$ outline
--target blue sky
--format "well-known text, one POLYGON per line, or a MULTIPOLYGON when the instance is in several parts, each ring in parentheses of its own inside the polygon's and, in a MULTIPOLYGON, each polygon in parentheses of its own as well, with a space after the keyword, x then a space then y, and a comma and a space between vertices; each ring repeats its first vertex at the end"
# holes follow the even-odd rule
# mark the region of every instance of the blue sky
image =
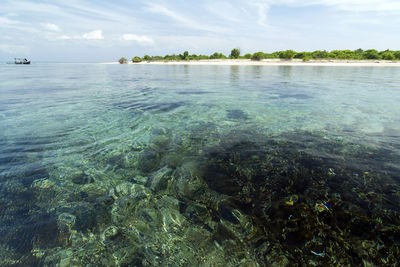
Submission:
POLYGON ((35 61, 91 62, 115 61, 122 56, 130 58, 134 56, 152 55, 179 54, 186 50, 196 54, 211 54, 216 51, 228 54, 233 47, 240 47, 243 53, 260 51, 269 52, 288 49, 310 51, 319 49, 323 50, 367 48, 400 50, 400 0, 220 0, 185 0, 166 0, 144 1, 137 0, 91 1, 64 0, 58 1, 38 0, 34 1, 20 0, 0 0, 0 61, 7 61, 16 57, 27 57, 35 61))

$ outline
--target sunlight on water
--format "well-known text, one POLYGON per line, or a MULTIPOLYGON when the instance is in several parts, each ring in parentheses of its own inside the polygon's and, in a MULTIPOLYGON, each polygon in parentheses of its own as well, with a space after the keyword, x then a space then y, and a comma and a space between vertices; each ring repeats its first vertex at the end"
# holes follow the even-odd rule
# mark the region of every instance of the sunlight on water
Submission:
POLYGON ((169 266, 232 266, 343 265, 394 264, 399 257, 400 233, 400 174, 400 69, 387 67, 201 66, 171 66, 72 64, 34 64, 30 66, 0 65, 0 265, 5 266, 169 266))

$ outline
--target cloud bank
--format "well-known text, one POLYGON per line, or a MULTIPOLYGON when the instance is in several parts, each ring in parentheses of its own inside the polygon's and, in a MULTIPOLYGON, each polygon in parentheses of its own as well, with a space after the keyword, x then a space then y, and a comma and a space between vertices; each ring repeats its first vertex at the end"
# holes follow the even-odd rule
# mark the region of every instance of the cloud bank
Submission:
POLYGON ((129 41, 134 41, 140 44, 154 44, 154 40, 152 38, 142 35, 142 36, 134 34, 123 34, 122 36, 122 40, 129 41))
POLYGON ((57 25, 50 23, 41 23, 41 26, 45 29, 49 31, 58 32, 62 31, 61 30, 57 25))
POLYGON ((82 35, 83 40, 84 39, 91 40, 100 40, 104 39, 104 37, 102 31, 103 30, 95 30, 90 32, 89 32, 82 35))

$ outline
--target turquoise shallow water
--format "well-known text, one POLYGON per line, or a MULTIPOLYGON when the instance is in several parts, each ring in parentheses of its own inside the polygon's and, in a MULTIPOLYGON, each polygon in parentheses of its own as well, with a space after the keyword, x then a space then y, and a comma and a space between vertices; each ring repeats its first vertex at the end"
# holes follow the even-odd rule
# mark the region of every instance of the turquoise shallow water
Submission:
POLYGON ((390 67, 234 66, 58 64, 34 64, 30 66, 0 65, 0 265, 100 266, 178 266, 201 265, 208 266, 231 265, 236 266, 350 264, 393 264, 399 256, 400 234, 399 214, 400 194, 400 68, 390 67))

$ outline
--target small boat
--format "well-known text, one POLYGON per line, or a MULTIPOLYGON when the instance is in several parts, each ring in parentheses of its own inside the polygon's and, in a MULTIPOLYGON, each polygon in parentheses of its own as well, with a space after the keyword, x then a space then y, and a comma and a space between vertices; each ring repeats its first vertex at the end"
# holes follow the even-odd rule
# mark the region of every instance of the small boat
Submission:
POLYGON ((14 60, 14 64, 29 64, 32 63, 25 58, 15 58, 14 60))

